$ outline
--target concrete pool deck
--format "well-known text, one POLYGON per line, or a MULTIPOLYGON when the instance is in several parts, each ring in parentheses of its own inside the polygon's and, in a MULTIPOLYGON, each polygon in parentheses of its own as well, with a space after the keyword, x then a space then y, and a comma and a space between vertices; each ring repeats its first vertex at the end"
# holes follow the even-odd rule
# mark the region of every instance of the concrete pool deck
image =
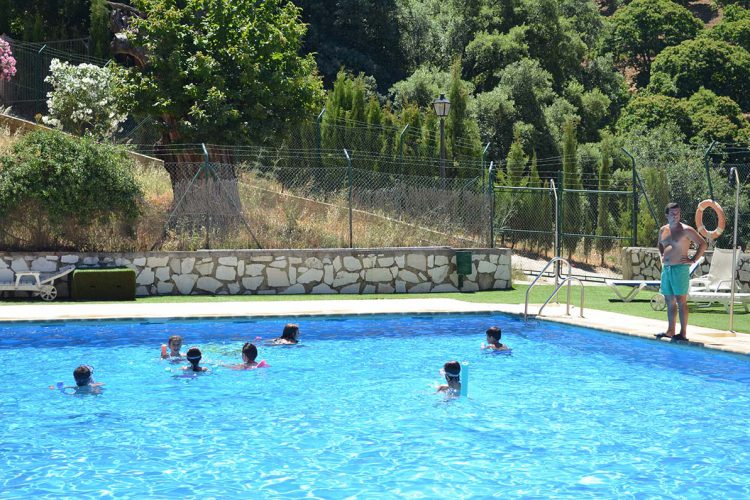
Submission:
MULTIPOLYGON (((489 313, 496 312, 523 315, 524 306, 520 304, 481 304, 443 298, 428 299, 370 300, 332 300, 260 302, 195 302, 173 303, 101 303, 25 305, 8 305, 0 307, 0 322, 35 321, 95 320, 171 318, 175 319, 248 317, 289 317, 331 315, 456 313, 489 313)), ((538 319, 587 327, 605 331, 656 340, 654 334, 665 331, 667 322, 589 309, 584 309, 584 317, 580 319, 578 307, 571 307, 571 316, 565 316, 565 305, 550 304, 538 319)), ((750 335, 690 326, 688 331, 689 343, 679 343, 740 354, 750 355, 750 335)), ((539 304, 529 305, 529 313, 534 314, 539 310, 539 304)))

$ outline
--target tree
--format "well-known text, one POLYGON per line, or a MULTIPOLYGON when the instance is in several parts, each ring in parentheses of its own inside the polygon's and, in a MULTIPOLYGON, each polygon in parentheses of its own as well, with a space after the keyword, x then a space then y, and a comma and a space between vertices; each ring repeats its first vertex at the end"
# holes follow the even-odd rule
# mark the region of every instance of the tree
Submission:
MULTIPOLYGON (((569 261, 576 250, 581 236, 577 236, 582 226, 582 208, 581 197, 579 193, 565 193, 563 200, 563 212, 561 216, 563 221, 563 232, 568 234, 563 238, 562 245, 567 251, 569 261)), ((563 144, 562 148, 563 156, 563 188, 573 190, 582 189, 580 176, 577 163, 576 121, 571 117, 563 127, 563 144)))
POLYGON ((90 9, 90 27, 91 55, 104 59, 109 58, 109 47, 111 40, 111 34, 109 26, 109 18, 110 14, 105 0, 91 0, 90 9))
POLYGON ((122 95, 122 72, 114 66, 100 67, 89 64, 72 65, 53 58, 50 68, 50 75, 44 80, 54 88, 48 95, 47 104, 49 115, 42 118, 44 123, 79 136, 90 135, 100 140, 109 139, 119 130, 120 126, 127 118, 126 106, 122 95))
MULTIPOLYGON (((454 160, 454 164, 468 157, 478 157, 480 145, 477 125, 468 111, 470 92, 466 84, 461 78, 461 59, 456 59, 451 69, 451 82, 449 90, 449 99, 451 103, 450 111, 446 120, 446 146, 448 150, 448 156, 454 160)), ((449 167, 447 174, 451 178, 459 175, 462 171, 452 172, 449 167)))
POLYGON ((611 238, 612 226, 612 209, 611 196, 601 192, 610 190, 611 184, 612 144, 612 137, 608 135, 602 139, 600 146, 601 154, 599 165, 598 180, 597 218, 596 233, 596 247, 600 254, 600 265, 603 266, 605 259, 605 253, 611 249, 614 245, 611 238))
POLYGON ((702 28, 702 24, 686 9, 669 0, 635 0, 616 12, 610 22, 611 38, 609 46, 613 49, 616 56, 627 65, 635 67, 640 73, 640 81, 648 81, 652 59, 664 49, 695 37, 702 28))
POLYGON ((19 246, 37 250, 70 248, 81 251, 99 250, 107 237, 87 230, 96 223, 100 228, 108 226, 113 230, 122 230, 137 217, 139 210, 138 200, 143 196, 133 176, 134 164, 123 149, 97 143, 89 138, 76 138, 57 131, 41 130, 26 134, 13 145, 12 150, 0 158, 0 218, 4 220, 3 232, 17 241, 19 246))
POLYGON ((677 46, 666 48, 654 61, 652 66, 654 81, 648 88, 655 92, 674 92, 675 97, 688 97, 703 87, 718 94, 732 98, 745 110, 750 109, 750 52, 742 48, 720 41, 701 38, 686 41, 677 46), (657 75, 663 75, 656 79, 657 75))
POLYGON ((506 34, 479 32, 476 36, 467 46, 465 50, 464 71, 464 76, 476 85, 477 91, 482 92, 494 88, 499 82, 497 70, 528 56, 528 45, 525 41, 528 26, 515 26, 506 34))
POLYGON ((682 131, 687 131, 690 126, 690 118, 686 112, 683 101, 673 97, 657 94, 635 97, 624 109, 620 118, 617 123, 617 127, 620 132, 628 132, 635 129, 652 129, 668 125, 674 125, 682 131))
POLYGON ((277 0, 250 2, 186 0, 178 3, 167 0, 135 0, 134 4, 144 13, 145 17, 131 19, 135 45, 147 51, 147 66, 131 71, 137 112, 156 117, 162 126, 162 143, 195 142, 245 143, 262 141, 320 109, 322 87, 312 55, 299 57, 305 27, 298 19, 299 11, 294 5, 277 0))

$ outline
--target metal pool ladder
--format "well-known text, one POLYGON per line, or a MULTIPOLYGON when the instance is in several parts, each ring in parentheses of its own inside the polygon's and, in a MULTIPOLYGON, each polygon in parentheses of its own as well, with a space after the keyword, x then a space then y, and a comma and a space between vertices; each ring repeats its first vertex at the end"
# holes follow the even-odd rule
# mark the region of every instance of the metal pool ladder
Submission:
MULTIPOLYGON (((572 266, 567 260, 561 257, 555 257, 549 261, 532 282, 526 292, 525 296, 524 321, 527 322, 528 314, 529 294, 531 290, 550 265, 559 261, 568 265, 568 276, 560 282, 550 296, 539 309, 536 316, 539 316, 544 308, 557 294, 564 285, 568 283, 567 294, 567 300, 566 315, 570 316, 570 287, 573 281, 581 285, 580 308, 580 317, 583 317, 584 303, 584 286, 581 280, 572 275, 572 266)), ((555 270, 555 281, 557 282, 558 277, 561 277, 558 270, 555 270)))

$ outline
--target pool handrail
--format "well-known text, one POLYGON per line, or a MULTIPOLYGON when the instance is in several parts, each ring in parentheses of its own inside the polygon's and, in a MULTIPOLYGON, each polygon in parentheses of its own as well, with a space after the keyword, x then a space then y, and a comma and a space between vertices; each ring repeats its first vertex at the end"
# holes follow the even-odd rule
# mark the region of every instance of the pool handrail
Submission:
POLYGON ((558 269, 555 270, 555 278, 556 288, 540 309, 537 314, 538 315, 542 312, 543 308, 555 297, 561 287, 568 282, 567 299, 567 305, 566 314, 570 316, 570 282, 574 279, 582 286, 581 297, 581 318, 583 313, 584 295, 583 284, 580 279, 572 277, 572 267, 569 261, 561 257, 557 256, 549 261, 532 282, 526 291, 525 297, 524 316, 524 321, 527 322, 528 314, 529 294, 532 288, 543 275, 549 266, 556 262, 561 262, 568 265, 568 274, 566 278, 562 279, 562 283, 557 283, 558 278, 563 278, 558 269))

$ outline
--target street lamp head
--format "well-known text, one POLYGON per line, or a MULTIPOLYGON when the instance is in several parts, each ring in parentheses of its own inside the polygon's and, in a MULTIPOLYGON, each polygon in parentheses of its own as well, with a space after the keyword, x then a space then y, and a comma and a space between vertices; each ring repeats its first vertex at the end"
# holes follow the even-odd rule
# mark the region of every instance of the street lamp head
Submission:
POLYGON ((444 93, 441 93, 439 98, 434 100, 432 103, 437 116, 441 118, 446 117, 449 113, 451 102, 446 98, 444 93))

